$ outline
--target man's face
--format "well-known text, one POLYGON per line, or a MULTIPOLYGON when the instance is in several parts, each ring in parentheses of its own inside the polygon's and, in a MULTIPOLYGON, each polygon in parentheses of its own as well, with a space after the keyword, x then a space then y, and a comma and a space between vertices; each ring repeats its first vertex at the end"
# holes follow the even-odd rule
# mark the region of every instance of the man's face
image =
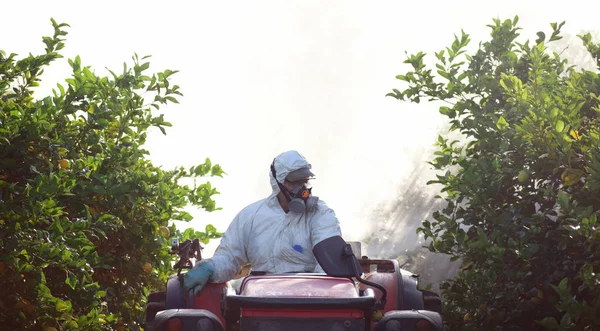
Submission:
POLYGON ((305 180, 301 180, 292 182, 285 180, 284 183, 285 188, 289 190, 288 191, 292 192, 296 192, 298 188, 303 187, 301 186, 306 185, 308 188, 309 186, 309 180, 307 179, 303 179, 305 180))

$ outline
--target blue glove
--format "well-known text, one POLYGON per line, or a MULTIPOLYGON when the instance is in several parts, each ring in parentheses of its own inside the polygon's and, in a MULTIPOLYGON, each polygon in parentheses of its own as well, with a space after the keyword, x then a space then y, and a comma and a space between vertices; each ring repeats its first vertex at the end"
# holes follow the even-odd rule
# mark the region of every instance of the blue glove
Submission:
POLYGON ((195 297, 199 291, 203 288, 215 271, 213 264, 209 262, 197 265, 189 271, 184 275, 184 286, 188 291, 193 288, 194 295, 195 297))

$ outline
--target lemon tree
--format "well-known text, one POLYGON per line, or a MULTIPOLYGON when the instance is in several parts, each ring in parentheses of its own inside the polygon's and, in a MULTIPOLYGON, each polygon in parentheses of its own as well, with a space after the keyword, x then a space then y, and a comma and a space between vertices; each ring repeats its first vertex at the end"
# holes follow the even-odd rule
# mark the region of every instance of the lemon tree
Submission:
POLYGON ((0 325, 10 330, 63 330, 140 329, 146 297, 150 291, 162 287, 170 272, 173 257, 167 253, 171 238, 196 235, 206 242, 221 235, 211 224, 205 231, 186 230, 185 235, 172 224, 174 220, 189 221, 193 217, 183 209, 190 204, 211 211, 218 209, 212 197, 219 192, 206 180, 196 183, 195 178, 224 175, 221 167, 206 159, 195 167, 166 170, 152 164, 147 158, 148 152, 143 148, 149 128, 154 127, 164 132, 170 125, 159 112, 164 104, 177 103, 180 88, 170 82, 175 71, 170 70, 149 74, 149 59, 136 56, 118 73, 109 70, 108 76, 99 76, 78 57, 68 60, 72 70, 72 76, 56 86, 53 95, 34 99, 33 90, 39 83, 45 67, 61 57, 67 25, 52 21, 54 35, 41 38, 46 47, 44 54, 22 57, 6 52, 0 52, 0 286, 5 294, 0 297, 0 325))
MULTIPOLYGON (((423 51, 409 56, 404 62, 412 68, 397 77, 404 84, 402 89, 394 89, 387 96, 416 103, 424 100, 444 103, 438 110, 449 119, 451 134, 463 137, 455 141, 445 135, 438 138, 436 156, 430 163, 442 172, 429 184, 440 185, 446 208, 438 211, 418 229, 430 242, 430 251, 445 253, 463 261, 458 277, 441 285, 446 311, 446 322, 451 330, 539 330, 543 329, 580 330, 600 330, 600 232, 597 227, 600 210, 600 80, 599 72, 577 69, 548 48, 549 44, 562 38, 560 30, 564 23, 552 23, 550 32, 538 32, 535 40, 519 41, 518 17, 502 21, 496 18, 490 26, 492 38, 479 44, 473 53, 466 52, 470 37, 463 31, 450 46, 435 53, 431 66, 425 63, 423 51)), ((600 70, 600 44, 594 43, 589 33, 579 36, 600 70)))

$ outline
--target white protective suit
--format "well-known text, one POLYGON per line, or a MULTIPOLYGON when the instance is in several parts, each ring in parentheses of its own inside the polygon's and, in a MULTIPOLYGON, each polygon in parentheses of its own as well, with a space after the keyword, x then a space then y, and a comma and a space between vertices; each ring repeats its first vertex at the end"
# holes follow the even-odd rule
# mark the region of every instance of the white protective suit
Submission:
MULTIPOLYGON (((300 272, 323 272, 312 252, 313 246, 323 240, 332 236, 341 235, 339 223, 335 214, 323 201, 319 200, 314 210, 303 214, 285 213, 278 200, 277 195, 280 190, 271 173, 270 180, 273 191, 267 198, 258 201, 246 207, 238 213, 224 234, 219 245, 212 258, 200 261, 199 264, 212 263, 215 269, 210 281, 218 283, 232 280, 242 265, 250 263, 253 270, 271 273, 300 272)), ((305 158, 295 151, 289 151, 281 154, 273 161, 278 181, 282 184, 289 173, 300 168, 312 168, 305 158)))

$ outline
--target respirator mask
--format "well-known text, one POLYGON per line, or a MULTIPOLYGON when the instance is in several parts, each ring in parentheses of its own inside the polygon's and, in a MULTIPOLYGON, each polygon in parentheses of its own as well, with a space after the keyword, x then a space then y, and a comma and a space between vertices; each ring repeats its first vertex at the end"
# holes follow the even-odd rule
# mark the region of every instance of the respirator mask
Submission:
POLYGON ((309 187, 305 184, 297 187, 290 191, 290 198, 288 199, 289 209, 294 213, 301 213, 305 211, 312 211, 316 205, 319 198, 311 195, 312 187, 309 187))
POLYGON ((319 198, 311 195, 312 187, 310 187, 306 184, 299 185, 291 190, 288 189, 282 184, 277 180, 274 162, 271 166, 271 170, 273 177, 277 183, 281 191, 284 195, 287 201, 288 201, 289 209, 292 213, 302 214, 306 211, 310 211, 314 210, 316 206, 319 198))

